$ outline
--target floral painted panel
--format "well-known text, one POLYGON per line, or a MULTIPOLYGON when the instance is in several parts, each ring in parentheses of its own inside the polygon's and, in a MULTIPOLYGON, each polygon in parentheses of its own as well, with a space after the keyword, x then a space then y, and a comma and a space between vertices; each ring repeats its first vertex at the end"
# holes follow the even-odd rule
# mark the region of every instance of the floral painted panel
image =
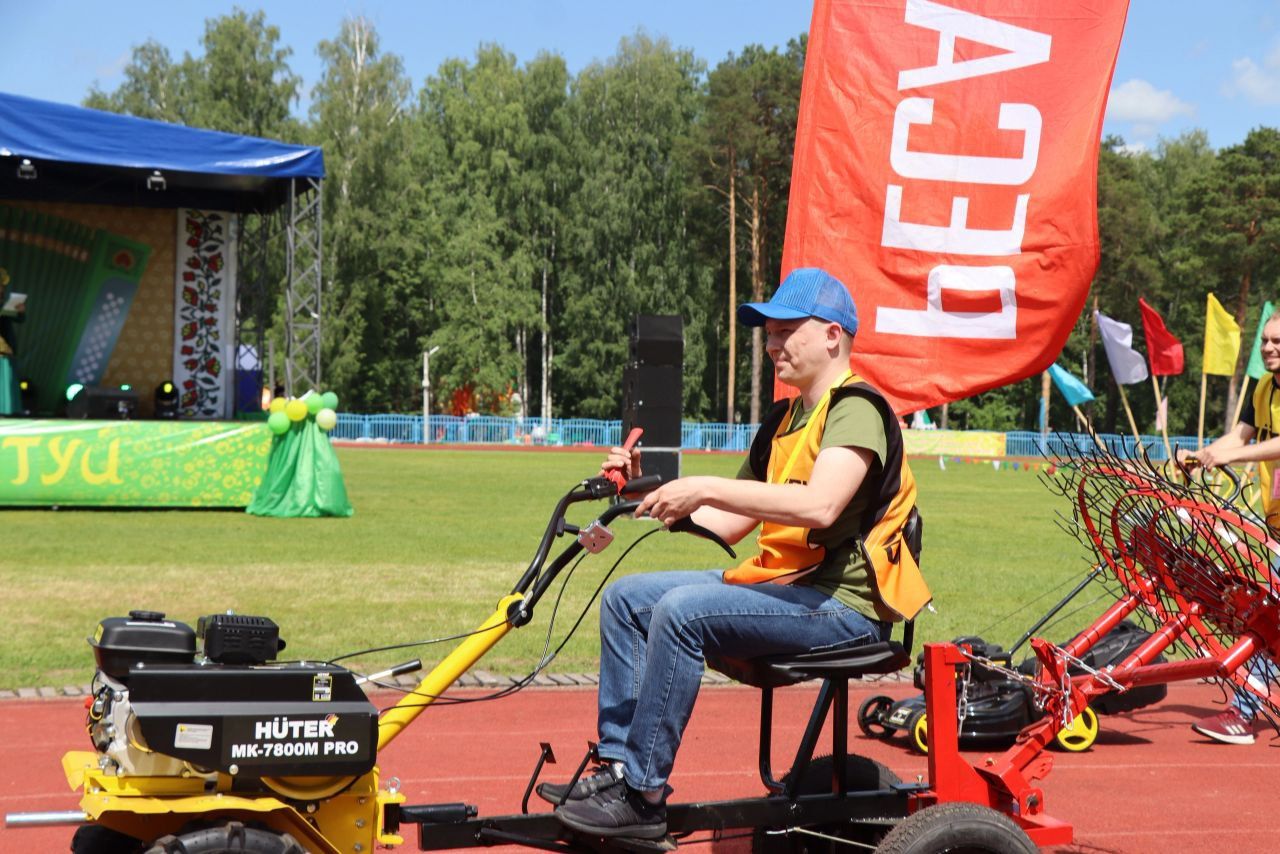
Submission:
POLYGON ((174 378, 180 392, 179 411, 183 418, 228 418, 233 414, 234 398, 235 291, 236 277, 235 214, 180 208, 177 212, 177 239, 175 296, 174 378))

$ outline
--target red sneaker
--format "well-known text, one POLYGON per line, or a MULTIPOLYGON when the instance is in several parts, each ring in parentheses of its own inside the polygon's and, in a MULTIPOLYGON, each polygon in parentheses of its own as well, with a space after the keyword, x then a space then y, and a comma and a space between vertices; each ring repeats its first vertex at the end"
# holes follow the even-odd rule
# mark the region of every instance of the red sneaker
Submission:
POLYGON ((1236 708, 1230 708, 1225 711, 1202 719, 1192 726, 1193 730, 1211 739, 1230 744, 1251 744, 1255 741, 1253 720, 1245 718, 1236 708))

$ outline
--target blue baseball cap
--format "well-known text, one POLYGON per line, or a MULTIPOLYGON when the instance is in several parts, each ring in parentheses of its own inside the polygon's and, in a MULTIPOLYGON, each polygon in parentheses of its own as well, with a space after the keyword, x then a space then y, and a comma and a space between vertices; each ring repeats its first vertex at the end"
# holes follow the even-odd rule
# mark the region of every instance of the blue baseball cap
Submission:
POLYGON ((858 321, 856 306, 847 288, 831 274, 819 268, 800 268, 792 271, 784 280, 767 303, 744 303, 737 308, 738 321, 748 327, 764 326, 766 320, 793 320, 813 317, 838 324, 851 335, 857 335, 858 321))

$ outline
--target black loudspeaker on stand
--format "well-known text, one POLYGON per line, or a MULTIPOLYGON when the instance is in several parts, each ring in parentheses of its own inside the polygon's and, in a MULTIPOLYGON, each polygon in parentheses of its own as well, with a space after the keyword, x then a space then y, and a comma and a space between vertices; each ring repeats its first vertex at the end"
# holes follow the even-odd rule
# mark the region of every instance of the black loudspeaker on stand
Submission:
POLYGON ((682 410, 683 324, 681 316, 657 315, 637 315, 631 328, 629 358, 624 371, 622 430, 624 437, 635 426, 645 430, 641 441, 644 474, 660 474, 665 482, 680 475, 682 410))

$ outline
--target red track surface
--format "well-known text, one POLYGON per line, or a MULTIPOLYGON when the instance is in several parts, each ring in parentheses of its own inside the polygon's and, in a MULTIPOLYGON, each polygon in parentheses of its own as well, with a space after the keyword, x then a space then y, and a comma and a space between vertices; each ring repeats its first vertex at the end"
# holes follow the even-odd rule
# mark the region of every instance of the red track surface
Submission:
MULTIPOLYGON (((1230 746, 1207 742, 1188 729, 1193 719, 1219 709, 1220 691, 1207 684, 1176 684, 1165 702, 1125 716, 1102 717, 1098 743, 1084 754, 1054 753, 1055 767, 1043 784, 1049 814, 1075 824, 1077 844, 1058 851, 1197 854, 1201 852, 1268 852, 1277 850, 1275 819, 1280 773, 1280 743, 1268 729, 1253 746, 1230 746)), ((583 689, 534 689, 484 705, 440 706, 426 711, 380 758, 384 775, 397 775, 412 804, 463 800, 478 805, 482 816, 516 812, 541 741, 551 741, 561 763, 547 768, 543 776, 570 775, 594 730, 594 692, 583 689)), ((0 701, 5 773, 0 776, 0 812, 75 809, 78 797, 65 787, 58 759, 66 749, 87 749, 81 702, 74 700, 0 701)), ((713 686, 702 691, 673 775, 676 800, 741 797, 761 790, 755 770, 758 703, 754 689, 713 686)), ((808 686, 782 690, 776 703, 775 763, 784 769, 808 714, 815 690, 808 686)), ((884 762, 906 780, 927 772, 925 759, 909 751, 902 737, 878 743, 854 734, 849 748, 884 762)), ((0 852, 65 852, 72 832, 69 827, 32 830, 0 829, 0 852)), ((888 690, 860 685, 853 696, 855 704, 870 690, 903 698, 912 689, 895 682, 888 690)))

